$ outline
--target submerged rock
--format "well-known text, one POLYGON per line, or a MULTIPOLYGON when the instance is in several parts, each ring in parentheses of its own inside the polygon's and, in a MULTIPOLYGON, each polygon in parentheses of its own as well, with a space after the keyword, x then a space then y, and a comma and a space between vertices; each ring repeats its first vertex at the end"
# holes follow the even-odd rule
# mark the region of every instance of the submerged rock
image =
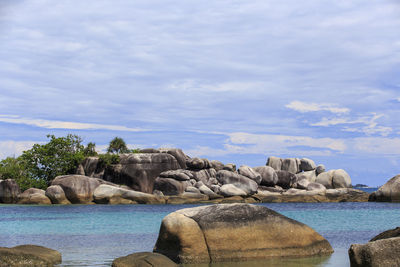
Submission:
POLYGON ((167 257, 163 255, 158 253, 146 252, 138 252, 140 253, 135 253, 122 257, 115 259, 112 264, 112 267, 153 267, 151 266, 158 267, 178 267, 178 265, 176 264, 167 257))
POLYGON ((333 250, 328 241, 308 226, 284 216, 265 207, 246 204, 220 204, 218 205, 204 206, 179 210, 168 215, 163 219, 154 252, 160 253, 179 263, 205 263, 225 261, 241 261, 261 259, 272 257, 292 257, 331 254, 333 250))
POLYGON ((0 266, 15 267, 51 267, 57 264, 60 264, 62 260, 61 255, 58 251, 44 247, 40 246, 32 245, 22 245, 11 248, 0 247, 0 266))

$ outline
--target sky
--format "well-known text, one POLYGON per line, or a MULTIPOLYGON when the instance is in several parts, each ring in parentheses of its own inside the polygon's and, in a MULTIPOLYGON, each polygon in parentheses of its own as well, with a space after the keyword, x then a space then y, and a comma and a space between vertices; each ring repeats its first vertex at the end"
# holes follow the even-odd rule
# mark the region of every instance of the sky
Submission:
POLYGON ((400 2, 396 0, 315 0, 193 1, 151 0, 119 1, 86 0, 80 1, 36 1, 0 0, 0 159, 19 155, 34 144, 47 142, 46 134, 65 136, 69 133, 80 135, 86 142, 95 142, 99 150, 105 149, 110 140, 116 136, 122 137, 132 148, 178 147, 191 157, 197 156, 239 165, 264 166, 269 156, 309 158, 329 169, 346 169, 354 182, 378 187, 400 172, 400 2))

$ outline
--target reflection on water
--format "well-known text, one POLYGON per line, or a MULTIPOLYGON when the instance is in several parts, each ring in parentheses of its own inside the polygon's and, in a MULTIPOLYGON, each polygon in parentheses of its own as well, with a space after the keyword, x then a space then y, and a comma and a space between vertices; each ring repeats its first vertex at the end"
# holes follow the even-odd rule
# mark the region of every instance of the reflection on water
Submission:
POLYGON ((299 258, 275 258, 259 261, 232 262, 221 262, 206 264, 183 264, 182 267, 253 267, 257 266, 282 267, 316 267, 325 266, 331 256, 327 256, 323 257, 319 257, 299 258))

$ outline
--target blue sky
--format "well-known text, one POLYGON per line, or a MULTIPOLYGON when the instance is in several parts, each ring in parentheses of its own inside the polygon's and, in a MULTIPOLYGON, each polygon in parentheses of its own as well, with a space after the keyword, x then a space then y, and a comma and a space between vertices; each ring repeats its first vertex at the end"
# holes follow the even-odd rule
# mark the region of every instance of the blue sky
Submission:
POLYGON ((380 185, 400 171, 400 3, 395 0, 349 1, 277 1, 156 1, 12 1, 2 0, 0 4, 0 158, 19 154, 34 143, 46 141, 46 133, 61 136, 72 133, 82 136, 86 142, 94 141, 101 150, 115 136, 123 137, 131 147, 180 147, 189 155, 253 166, 264 165, 268 156, 295 157, 309 157, 331 169, 342 168, 348 171, 354 182, 380 185))

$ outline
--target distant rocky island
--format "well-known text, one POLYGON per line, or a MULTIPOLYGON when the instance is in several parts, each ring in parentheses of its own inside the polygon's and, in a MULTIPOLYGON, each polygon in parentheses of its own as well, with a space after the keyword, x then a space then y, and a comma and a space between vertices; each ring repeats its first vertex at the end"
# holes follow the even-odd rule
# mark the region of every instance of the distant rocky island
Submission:
POLYGON ((268 157, 264 166, 252 167, 243 165, 238 168, 232 163, 225 164, 220 161, 188 156, 180 149, 176 148, 154 149, 139 149, 133 153, 124 153, 116 155, 118 159, 111 162, 105 162, 103 158, 96 156, 87 157, 77 166, 75 174, 63 175, 54 178, 46 190, 30 188, 22 192, 12 179, 0 180, 0 202, 5 203, 32 204, 170 204, 197 203, 221 203, 244 202, 248 203, 267 202, 323 202, 368 201, 369 193, 351 188, 351 178, 344 169, 330 170, 325 170, 324 164, 316 165, 313 160, 306 158, 288 158, 268 157))

